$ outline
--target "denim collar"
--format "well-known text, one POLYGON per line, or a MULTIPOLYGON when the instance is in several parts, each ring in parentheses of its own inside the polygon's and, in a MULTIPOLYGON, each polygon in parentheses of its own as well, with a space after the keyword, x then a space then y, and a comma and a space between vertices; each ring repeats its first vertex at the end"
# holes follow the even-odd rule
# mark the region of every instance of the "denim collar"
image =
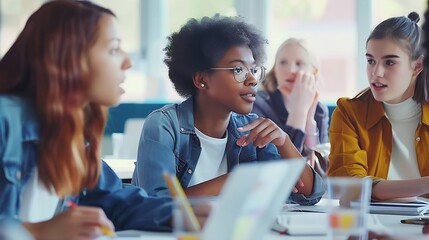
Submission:
MULTIPOLYGON (((6 95, 2 95, 1 101, 7 104, 2 105, 8 107, 12 112, 15 109, 19 109, 15 116, 19 116, 20 120, 19 120, 22 124, 18 126, 14 125, 12 126, 18 127, 22 127, 22 132, 21 136, 23 142, 34 141, 39 140, 39 127, 37 117, 35 110, 35 106, 26 99, 22 97, 18 96, 6 95)), ((18 121, 16 119, 12 121, 18 121)), ((12 128, 11 131, 15 131, 12 128)))
POLYGON ((35 118, 34 115, 31 114, 31 116, 27 115, 27 116, 31 117, 29 118, 24 119, 23 130, 23 135, 22 137, 24 142, 33 141, 38 141, 39 139, 39 127, 35 118))
MULTIPOLYGON (((184 101, 180 104, 178 104, 178 116, 180 132, 186 134, 195 134, 194 118, 193 113, 194 97, 190 97, 184 101)), ((231 113, 229 122, 227 127, 228 135, 232 139, 237 139, 243 134, 239 132, 238 132, 237 128, 240 127, 235 123, 234 118, 240 115, 241 114, 231 113)))
POLYGON ((180 132, 183 133, 191 134, 195 134, 194 120, 193 111, 193 104, 194 98, 190 97, 180 104, 179 103, 177 109, 178 107, 177 113, 178 111, 178 116, 180 132))

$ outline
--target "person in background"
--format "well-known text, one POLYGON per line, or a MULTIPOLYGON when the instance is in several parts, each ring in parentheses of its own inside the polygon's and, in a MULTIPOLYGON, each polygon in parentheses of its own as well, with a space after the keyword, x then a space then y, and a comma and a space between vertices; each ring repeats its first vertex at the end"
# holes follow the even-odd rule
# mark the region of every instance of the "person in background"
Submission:
POLYGON ((269 118, 287 133, 295 146, 307 159, 310 164, 324 177, 329 163, 328 158, 315 154, 314 149, 319 144, 327 144, 329 140, 328 137, 329 113, 327 106, 319 101, 319 97, 318 86, 320 86, 320 73, 317 60, 310 51, 305 41, 301 39, 289 38, 281 44, 276 53, 275 61, 273 66, 266 76, 266 80, 262 84, 262 89, 258 91, 256 101, 252 111, 259 116, 269 118))
POLYGON ((330 135, 331 151, 329 156, 330 162, 328 176, 345 176, 360 177, 371 176, 374 180, 372 191, 372 198, 376 200, 383 200, 406 197, 412 197, 429 192, 429 150, 428 146, 429 138, 429 88, 427 74, 427 68, 423 63, 425 51, 423 47, 424 34, 418 25, 419 17, 418 13, 412 12, 407 16, 393 17, 386 20, 377 25, 368 38, 366 47, 367 71, 369 87, 352 99, 344 98, 339 99, 331 120, 330 135))
MULTIPOLYGON (((252 162, 302 157, 290 140, 288 135, 271 120, 266 118, 260 118, 250 113, 255 101, 257 84, 263 80, 265 69, 262 64, 265 56, 264 47, 266 41, 255 28, 238 18, 215 15, 214 17, 205 17, 200 20, 191 19, 177 32, 173 33, 169 38, 169 43, 165 49, 166 53, 165 62, 169 69, 169 76, 178 93, 187 99, 183 103, 168 105, 153 112, 146 118, 140 141, 136 166, 131 183, 144 187, 150 195, 161 196, 168 196, 169 192, 162 176, 163 171, 175 173, 188 196, 209 196, 218 195, 230 171, 237 165, 252 162)), ((307 165, 290 199, 301 204, 314 204, 318 202, 325 191, 322 178, 307 165)))
POLYGON ((100 147, 106 121, 107 107, 117 104, 120 97, 124 92, 120 85, 124 82, 126 70, 132 66, 129 57, 121 47, 121 38, 116 17, 111 11, 88 1, 76 1, 58 0, 47 2, 31 15, 22 31, 0 62, 0 226, 5 227, 13 223, 25 229, 36 239, 92 239, 102 235, 103 230, 109 232, 126 229, 163 230, 170 229, 169 225, 172 209, 171 198, 160 198, 148 197, 144 190, 133 186, 125 188, 117 176, 101 159, 100 147))
POLYGON ((329 114, 327 106, 319 101, 318 85, 320 85, 318 62, 309 50, 304 40, 291 38, 283 42, 278 49, 276 53, 274 65, 267 75, 265 80, 262 84, 263 90, 258 91, 256 101, 252 111, 259 116, 269 118, 286 132, 297 149, 310 159, 312 158, 312 153, 311 149, 320 143, 325 143, 329 142, 328 135, 329 114))

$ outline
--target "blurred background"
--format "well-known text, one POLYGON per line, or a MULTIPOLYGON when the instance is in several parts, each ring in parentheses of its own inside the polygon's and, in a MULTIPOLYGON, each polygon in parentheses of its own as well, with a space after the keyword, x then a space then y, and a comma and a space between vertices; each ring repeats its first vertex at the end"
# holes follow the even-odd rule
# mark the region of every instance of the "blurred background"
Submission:
MULTIPOLYGON (((405 15, 412 11, 418 12, 421 17, 420 25, 424 22, 423 15, 426 5, 426 0, 259 0, 115 0, 93 0, 97 3, 114 11, 120 22, 123 38, 123 48, 128 51, 133 61, 133 68, 128 71, 126 81, 123 86, 126 92, 123 96, 120 105, 111 109, 109 120, 106 130, 106 140, 111 141, 111 133, 123 133, 126 120, 130 118, 143 118, 151 111, 165 104, 183 100, 178 96, 168 78, 166 67, 163 62, 164 48, 167 36, 176 31, 190 18, 200 18, 204 16, 212 16, 217 13, 229 16, 242 16, 248 22, 257 26, 268 39, 266 68, 271 69, 277 48, 284 40, 291 37, 304 38, 320 62, 322 79, 321 100, 333 109, 338 98, 344 96, 352 97, 367 86, 366 72, 365 43, 370 31, 381 21, 389 17, 405 15)), ((0 0, 0 57, 3 56, 23 27, 29 15, 45 1, 39 0, 0 0)), ((111 154, 111 147, 105 147, 106 152, 111 154)))
MULTIPOLYGON (((262 0, 120 0, 97 0, 96 3, 111 9, 116 13, 120 22, 123 36, 123 47, 131 54, 134 65, 128 74, 125 85, 126 94, 122 98, 122 102, 175 102, 181 100, 169 82, 166 68, 163 62, 163 49, 168 35, 177 30, 190 18, 199 18, 203 16, 212 16, 216 13, 231 16, 239 15, 258 27, 265 35, 268 40, 266 68, 271 68, 275 52, 282 41, 290 37, 304 38, 308 41, 311 49, 319 59, 324 83, 321 96, 323 102, 334 103, 340 96, 352 96, 367 85, 365 71, 366 59, 364 55, 365 40, 374 26, 388 17, 406 15, 411 11, 417 11, 422 18, 419 24, 423 23, 423 13, 425 9, 425 0, 262 0)), ((0 57, 4 54, 23 27, 30 14, 44 2, 40 0, 0 0, 0 57)))

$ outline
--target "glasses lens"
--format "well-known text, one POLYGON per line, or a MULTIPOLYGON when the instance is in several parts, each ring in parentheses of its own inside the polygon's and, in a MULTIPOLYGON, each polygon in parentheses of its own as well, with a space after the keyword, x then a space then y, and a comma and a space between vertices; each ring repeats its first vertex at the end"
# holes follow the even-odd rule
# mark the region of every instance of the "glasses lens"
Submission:
POLYGON ((260 81, 261 79, 261 75, 262 77, 261 73, 262 73, 261 67, 257 67, 250 69, 250 70, 257 81, 260 81))
POLYGON ((264 76, 264 70, 266 70, 262 67, 254 67, 249 69, 240 67, 238 67, 234 69, 234 74, 235 80, 239 82, 243 82, 247 79, 249 72, 250 72, 255 79, 259 82, 263 80, 264 76))
POLYGON ((252 69, 251 70, 251 71, 256 80, 259 82, 263 81, 264 77, 265 69, 264 67, 256 67, 252 69))
POLYGON ((242 67, 238 67, 234 68, 234 72, 233 70, 235 80, 239 82, 244 82, 247 77, 247 69, 243 69, 242 67))

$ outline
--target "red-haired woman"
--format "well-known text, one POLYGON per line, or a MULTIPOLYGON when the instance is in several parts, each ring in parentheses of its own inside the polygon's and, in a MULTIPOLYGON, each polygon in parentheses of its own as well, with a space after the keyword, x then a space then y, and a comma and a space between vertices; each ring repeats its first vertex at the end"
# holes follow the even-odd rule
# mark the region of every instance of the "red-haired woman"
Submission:
POLYGON ((148 198, 142 189, 133 187, 123 188, 120 180, 107 165, 101 162, 100 153, 100 144, 106 120, 106 111, 107 107, 118 103, 120 95, 124 92, 120 85, 125 79, 125 72, 131 65, 129 57, 121 48, 121 37, 116 18, 111 11, 89 2, 64 0, 47 2, 32 15, 13 45, 0 62, 0 221, 19 222, 37 239, 61 239, 94 238, 102 234, 101 228, 116 229, 152 229, 160 230, 166 226, 171 215, 171 198, 148 198), (66 203, 71 200, 79 204, 76 208, 67 211, 66 203))

